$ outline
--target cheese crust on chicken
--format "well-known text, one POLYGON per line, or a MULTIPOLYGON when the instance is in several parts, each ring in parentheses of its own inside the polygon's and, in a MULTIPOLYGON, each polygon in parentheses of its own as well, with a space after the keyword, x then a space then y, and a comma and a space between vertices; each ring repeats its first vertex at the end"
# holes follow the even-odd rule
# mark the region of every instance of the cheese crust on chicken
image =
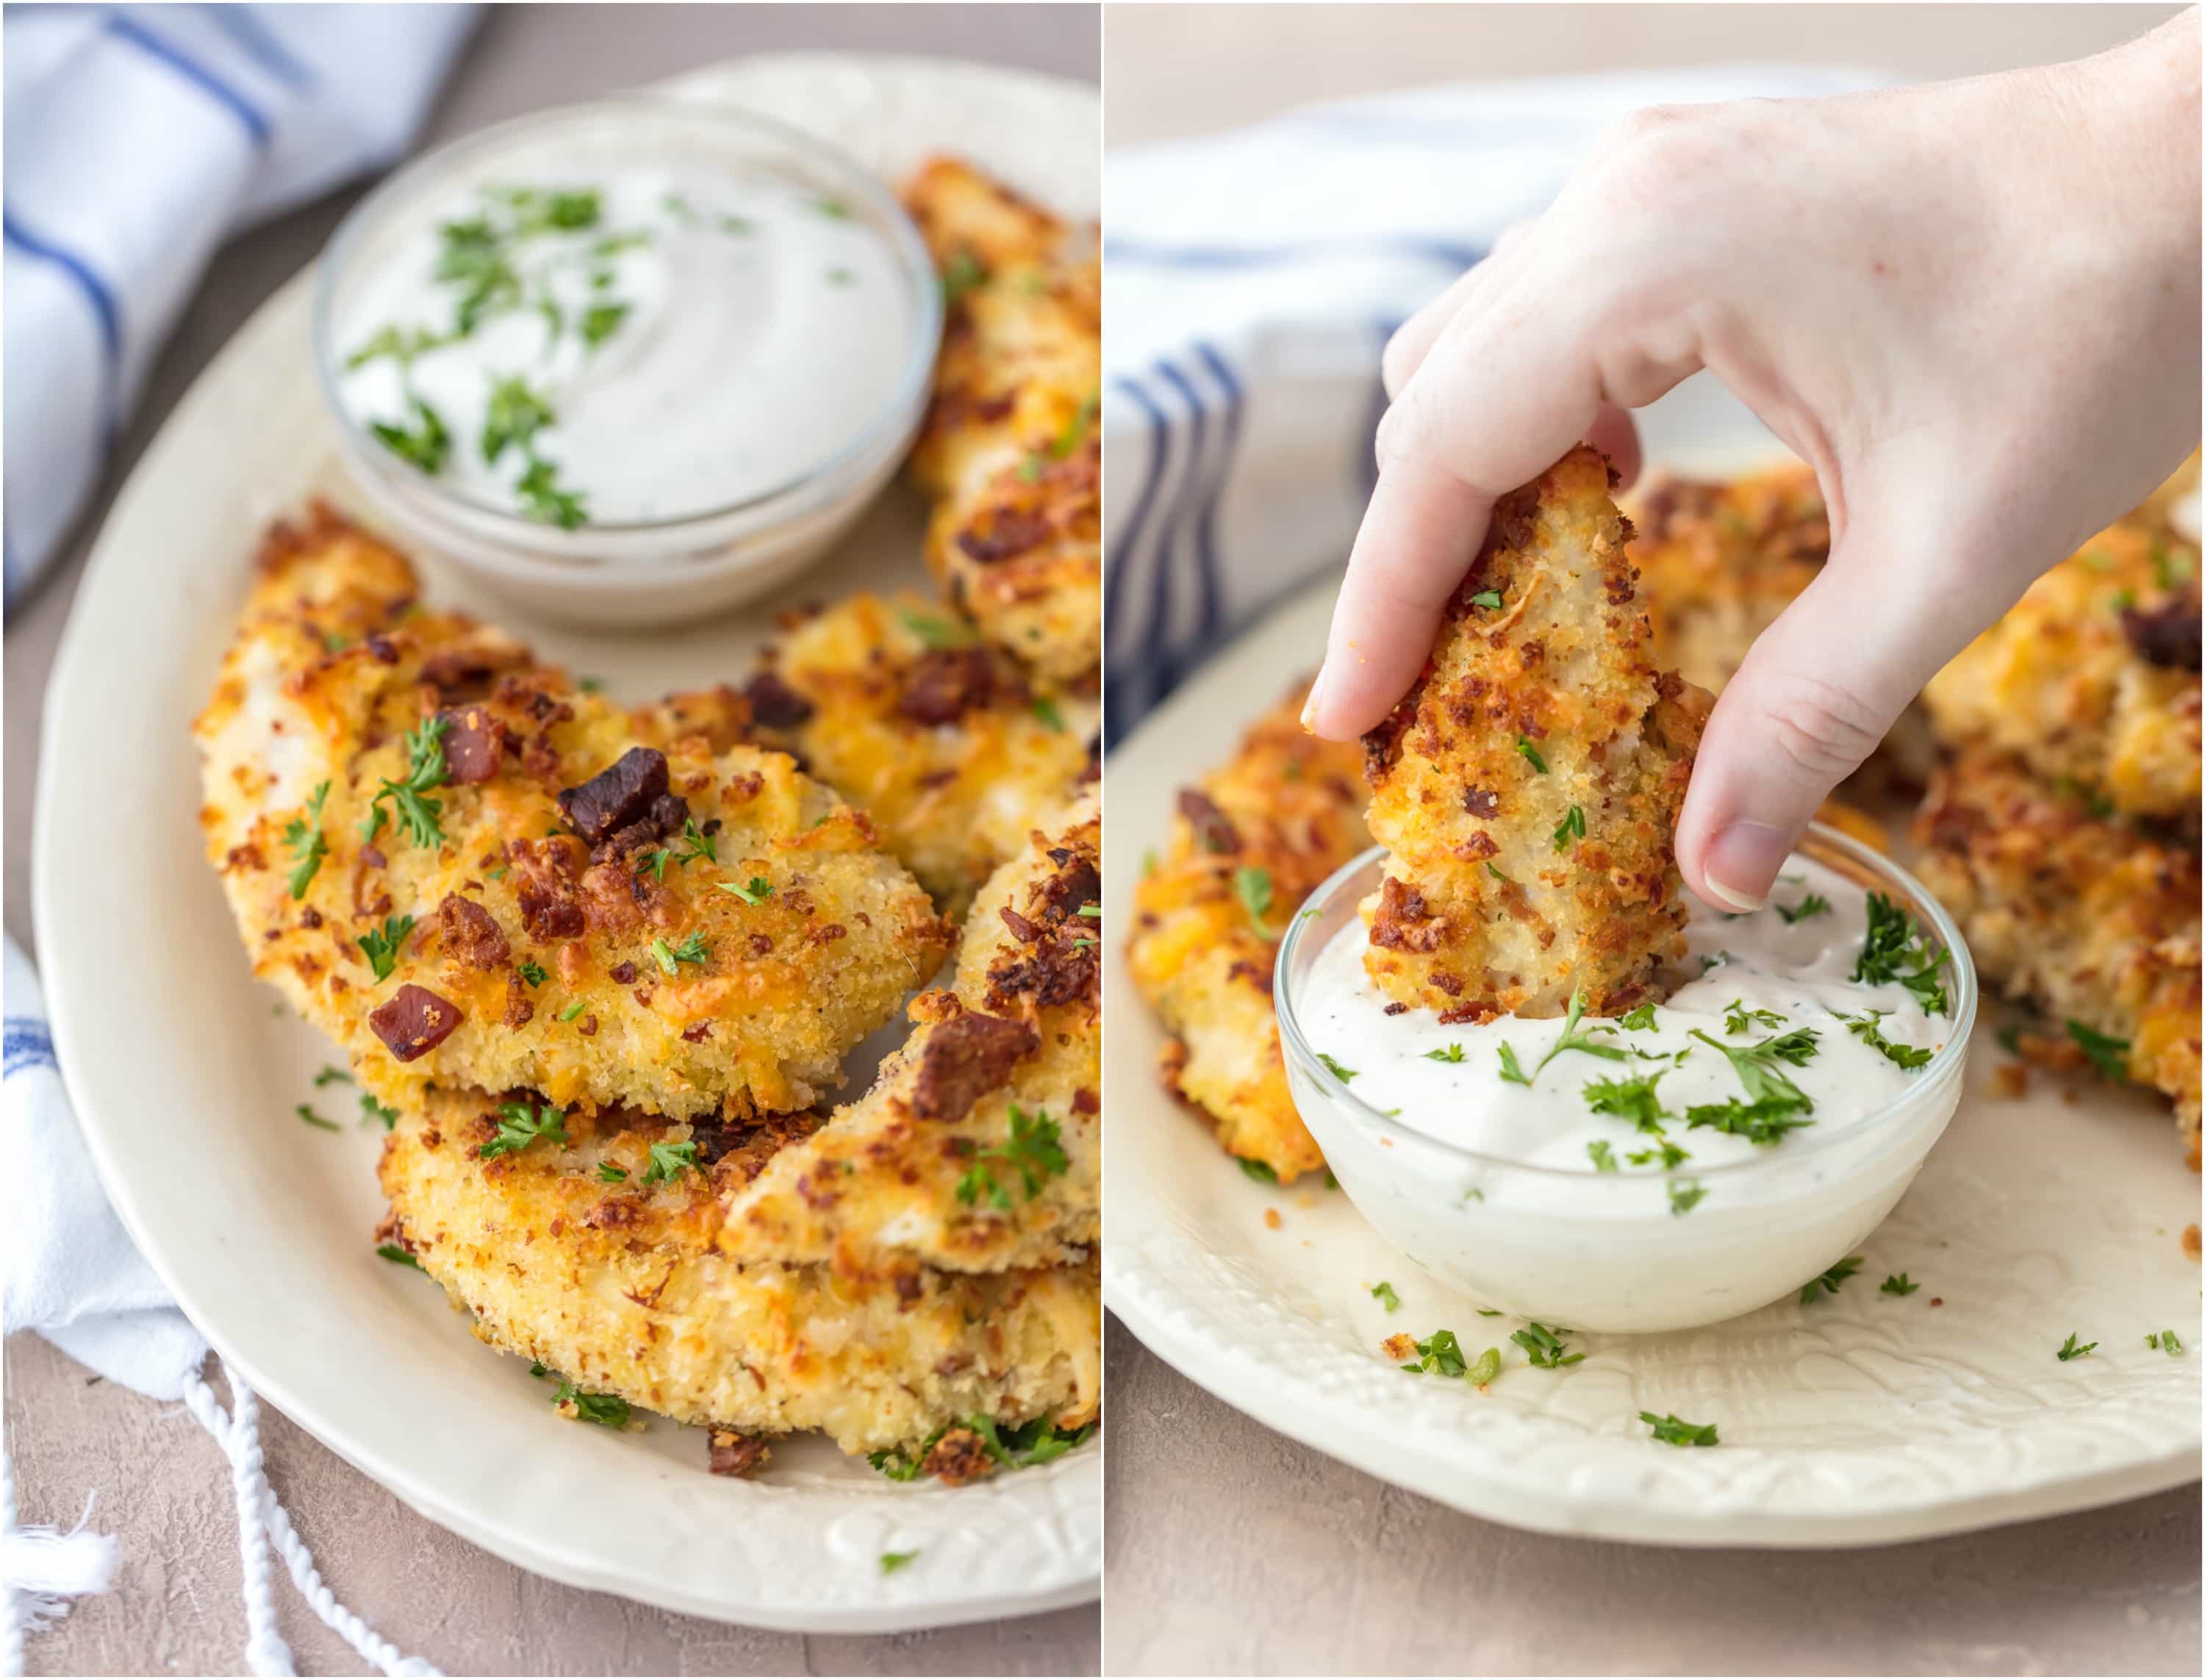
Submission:
POLYGON ((831 1262, 841 1274, 868 1278, 916 1261, 945 1270, 978 1272, 1085 1263, 1100 1236, 1099 820, 1092 797, 1039 831, 987 886, 967 926, 954 990, 924 993, 911 1006, 917 1028, 865 1096, 837 1112, 816 1134, 780 1154, 731 1204, 721 1246, 732 1256, 831 1262))
POLYGON ((1100 709, 1094 699, 1041 682, 937 601, 859 593, 814 613, 791 615, 746 692, 758 740, 783 747, 872 820, 886 847, 912 870, 947 915, 958 917, 993 870, 1019 851, 1031 830, 1091 773, 1100 709))
POLYGON ((932 406, 910 466, 912 479, 935 502, 926 539, 926 559, 950 598, 989 638, 1054 683, 1077 684, 1098 667, 1101 639, 1101 439, 1096 420, 1100 387, 1100 269, 1093 229, 1073 229, 954 158, 930 160, 905 187, 903 196, 942 272, 947 309, 932 406))
POLYGON ((2198 549, 2172 533, 2132 519, 2110 527, 2036 580, 2012 608, 1929 681, 1922 699, 1942 742, 2016 757, 2036 775, 2076 787, 2119 815, 2175 819, 2196 829, 2200 797, 2201 709, 2198 549))
POLYGON ((379 1174, 392 1211, 384 1232, 474 1315, 475 1333, 490 1345, 538 1362, 591 1394, 608 1394, 680 1420, 759 1437, 817 1428, 850 1453, 911 1448, 977 1415, 1007 1426, 1041 1417, 1071 1430, 1095 1417, 1100 1400, 1100 1292, 1092 1267, 953 1274, 906 1261, 858 1279, 824 1267, 734 1259, 716 1247, 727 1201, 809 1122, 773 1118, 740 1127, 670 1122, 616 1111, 567 1115, 560 1135, 496 1154, 502 1103, 476 1094, 435 1090, 405 1107, 384 1148, 379 1174))
POLYGON ((1298 721, 1309 686, 1305 682, 1251 727, 1230 761, 1180 794, 1169 848, 1136 886, 1126 957, 1133 982, 1171 1035, 1161 1067, 1167 1089, 1204 1114, 1226 1152, 1267 1169, 1282 1183, 1323 1168, 1322 1155, 1300 1120, 1288 1089, 1271 994, 1278 941, 1310 893, 1370 844, 1362 811, 1369 798, 1358 747, 1311 737, 1298 721))
POLYGON ((2045 787, 2013 763, 1970 750, 1940 772, 1914 824, 1918 876, 1958 920, 1984 981, 2044 1012, 2047 1025, 2020 1041, 2030 1059, 2070 1069, 2120 1065, 2130 1082, 2154 1088, 2172 1098, 2195 1166, 2200 1118, 2200 867, 2195 850, 2151 837, 2131 824, 2094 814, 2080 794, 2045 787))
POLYGON ((918 883, 882 849, 869 822, 778 752, 737 745, 716 753, 707 732, 645 744, 625 715, 491 627, 413 608, 414 577, 401 556, 324 509, 301 528, 279 526, 264 544, 243 623, 196 729, 203 758, 203 827, 256 972, 350 1052, 362 1083, 386 1101, 411 1108, 428 1085, 536 1089, 560 1107, 628 1103, 670 1116, 769 1114, 805 1107, 841 1082, 841 1058, 939 965, 948 939, 918 883))
POLYGON ((1388 997, 1453 1021, 1560 1015, 1576 994, 1591 1015, 1622 1013, 1655 994, 1657 970, 1684 953, 1686 912, 1673 837, 1710 697, 1655 666, 1646 613, 1636 598, 1625 524, 1609 497, 1612 473, 1603 456, 1581 445, 1535 482, 1501 499, 1480 553, 1453 599, 1426 670, 1387 720, 1365 737, 1371 834, 1389 850, 1382 884, 1361 906, 1371 941, 1365 967, 1388 997))

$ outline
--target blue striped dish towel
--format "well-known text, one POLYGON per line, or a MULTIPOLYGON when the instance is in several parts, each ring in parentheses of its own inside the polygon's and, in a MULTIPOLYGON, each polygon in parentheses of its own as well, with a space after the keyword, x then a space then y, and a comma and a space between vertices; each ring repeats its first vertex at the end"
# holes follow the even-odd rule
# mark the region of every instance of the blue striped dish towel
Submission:
POLYGON ((7 606, 50 564, 90 494, 154 358, 217 246, 231 234, 397 157, 410 141, 472 22, 472 6, 181 4, 125 6, 9 6, 4 12, 4 196, 5 528, 0 534, 7 606))
POLYGON ((1394 328, 1479 258, 1503 229, 1543 209, 1604 130, 1643 105, 1855 91, 1887 80, 1862 71, 1726 64, 1678 71, 1461 84, 1304 109, 1239 131, 1108 152, 1104 236, 1106 629, 1108 732, 1117 740, 1209 655, 1282 594, 1343 561, 1376 478, 1371 439, 1385 403, 1378 359, 1394 328))

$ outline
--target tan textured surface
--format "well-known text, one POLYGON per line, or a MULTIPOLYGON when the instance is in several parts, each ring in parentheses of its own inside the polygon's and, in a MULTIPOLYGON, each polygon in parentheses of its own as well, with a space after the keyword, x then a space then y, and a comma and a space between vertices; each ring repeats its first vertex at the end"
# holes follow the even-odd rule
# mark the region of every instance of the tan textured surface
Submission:
MULTIPOLYGON (((455 1673, 1093 1673, 1099 1664, 1098 1620, 1092 1606, 990 1625, 891 1638, 802 1638, 717 1625, 554 1584, 520 1571, 428 1523, 279 1416, 264 1413, 270 1472, 335 1591, 383 1634, 455 1673)), ((25 1522, 74 1522, 88 1489, 100 1493, 95 1526, 122 1536, 124 1570, 116 1593, 84 1604, 60 1629, 28 1644, 31 1673, 235 1673, 245 1646, 234 1511, 220 1456, 188 1416, 97 1380, 40 1342, 17 1337, 5 1349, 5 1426, 25 1522)), ((425 138, 431 144, 512 116, 752 52, 845 50, 966 57, 1091 79, 1099 56, 1091 8, 586 6, 494 9, 463 56, 425 138)), ((293 213, 226 247, 153 370, 144 404, 96 501, 47 584, 8 622, 5 650, 5 905, 8 932, 36 955, 29 911, 29 828, 42 694, 86 549, 122 476, 199 371, 267 294, 312 257, 352 199, 347 192, 293 213)), ((354 1653, 321 1630, 286 1584, 278 1588, 279 1622, 306 1673, 361 1672, 354 1653)))

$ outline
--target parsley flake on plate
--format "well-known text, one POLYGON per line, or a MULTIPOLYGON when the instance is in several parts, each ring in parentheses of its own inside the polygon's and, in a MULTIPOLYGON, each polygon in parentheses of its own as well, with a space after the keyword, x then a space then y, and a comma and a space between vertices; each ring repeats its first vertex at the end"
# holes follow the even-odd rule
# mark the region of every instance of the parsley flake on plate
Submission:
POLYGON ((1701 1425, 1691 1423, 1673 1415, 1657 1415, 1649 1411, 1640 1411, 1638 1417, 1651 1428, 1655 1440, 1679 1447, 1719 1446, 1717 1426, 1713 1424, 1701 1425))
POLYGON ((1854 1256, 1840 1260, 1803 1286, 1799 1297, 1800 1304, 1811 1303, 1824 1295, 1835 1296, 1845 1280, 1856 1274, 1863 1263, 1863 1256, 1854 1256))
POLYGON ((2056 1359, 2065 1362, 2089 1356, 2098 1345, 2095 1341, 2077 1345, 2077 1333, 2071 1332, 2061 1347, 2056 1351, 2056 1359))
POLYGON ((1399 1309, 1401 1303, 1390 1281, 1382 1281, 1370 1289, 1370 1294, 1382 1303, 1386 1311, 1390 1314, 1399 1309))

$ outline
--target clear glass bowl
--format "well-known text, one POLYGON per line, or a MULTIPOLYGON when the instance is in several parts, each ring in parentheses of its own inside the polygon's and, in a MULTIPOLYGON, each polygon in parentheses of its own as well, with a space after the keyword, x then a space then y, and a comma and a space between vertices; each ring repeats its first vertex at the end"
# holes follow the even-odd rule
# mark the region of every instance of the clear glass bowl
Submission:
POLYGON ((1414 1114, 1386 1115, 1362 1101, 1324 1067, 1299 1025, 1295 1006, 1317 956, 1377 884, 1385 852, 1375 847, 1333 875, 1306 903, 1281 941, 1275 976, 1275 1001, 1289 1084, 1299 1112, 1346 1193, 1375 1228, 1418 1264, 1489 1305, 1551 1324, 1602 1333, 1667 1332, 1721 1321, 1782 1298, 1857 1248, 1898 1202, 1958 1107, 1977 1002, 1976 971, 1956 924, 1919 882, 1887 858, 1819 823, 1803 839, 1798 853, 1893 899, 1913 915, 1948 957, 1952 1026, 1945 1042, 1895 1101, 1846 1125, 1795 1135, 1747 1160, 1668 1172, 1607 1173, 1480 1153, 1418 1129, 1414 1114), (1697 1184, 1704 1195, 1685 1214, 1673 1214, 1667 1189, 1672 1178, 1697 1184))
POLYGON ((320 259, 313 312, 313 360, 347 469, 378 513, 400 532, 538 615, 594 628, 643 628, 686 621, 753 597, 792 576, 840 537, 894 473, 924 419, 943 317, 941 288, 922 237, 889 187, 863 166, 811 136, 776 121, 719 106, 643 96, 611 98, 529 115, 428 153, 392 175, 349 212, 320 259), (905 287, 912 336, 890 400, 839 448, 783 484, 716 507, 710 486, 700 486, 699 513, 651 522, 591 524, 570 531, 464 496, 397 459, 354 419, 339 394, 346 348, 333 341, 357 286, 399 240, 476 186, 558 169, 563 178, 663 162, 669 155, 752 177, 768 175, 839 200, 889 246, 905 287))

